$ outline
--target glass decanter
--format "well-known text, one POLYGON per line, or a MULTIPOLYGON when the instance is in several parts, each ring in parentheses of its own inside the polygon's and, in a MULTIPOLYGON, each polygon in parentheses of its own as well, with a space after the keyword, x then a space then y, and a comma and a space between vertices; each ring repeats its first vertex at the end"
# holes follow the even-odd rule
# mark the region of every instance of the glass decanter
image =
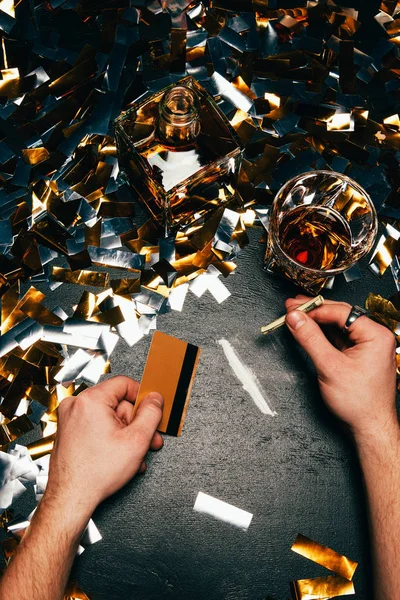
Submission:
POLYGON ((242 147, 235 131, 210 94, 193 78, 189 76, 141 101, 120 115, 115 122, 115 132, 120 162, 132 185, 155 218, 165 225, 168 230, 191 224, 228 200, 232 195, 242 158, 242 147))

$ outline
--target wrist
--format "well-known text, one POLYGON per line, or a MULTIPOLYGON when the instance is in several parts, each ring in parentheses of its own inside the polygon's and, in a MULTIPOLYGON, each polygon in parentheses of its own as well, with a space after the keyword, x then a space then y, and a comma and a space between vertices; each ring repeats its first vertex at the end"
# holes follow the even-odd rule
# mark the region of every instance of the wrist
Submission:
POLYGON ((48 486, 38 508, 39 517, 50 523, 59 524, 60 529, 72 539, 79 541, 90 519, 94 509, 89 501, 82 501, 67 494, 52 489, 52 486, 48 486))
POLYGON ((353 435, 358 452, 361 459, 365 456, 370 456, 383 457, 389 454, 397 453, 400 449, 400 427, 398 419, 397 416, 381 423, 377 422, 371 427, 363 429, 353 430, 353 435))
POLYGON ((91 486, 83 485, 78 478, 73 478, 66 473, 60 472, 60 469, 52 468, 52 464, 50 461, 50 471, 47 485, 43 500, 46 499, 46 504, 64 513, 72 512, 71 519, 78 524, 86 520, 86 524, 97 507, 99 503, 96 499, 95 490, 91 489, 91 486))

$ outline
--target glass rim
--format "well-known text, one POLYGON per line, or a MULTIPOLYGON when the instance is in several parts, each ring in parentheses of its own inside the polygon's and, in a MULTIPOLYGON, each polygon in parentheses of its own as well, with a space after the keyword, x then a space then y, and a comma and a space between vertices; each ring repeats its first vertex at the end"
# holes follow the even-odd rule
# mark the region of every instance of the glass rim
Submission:
POLYGON ((195 90, 184 84, 177 84, 168 89, 161 98, 159 105, 159 112, 161 117, 169 124, 182 128, 189 125, 199 118, 200 109, 198 96, 195 90), (175 96, 186 96, 188 100, 188 104, 186 112, 176 112, 170 108, 170 101, 173 100, 175 96))
POLYGON ((283 254, 291 264, 302 269, 302 270, 311 274, 319 275, 326 278, 337 275, 347 270, 367 254, 371 249, 375 240, 378 230, 378 218, 376 209, 369 195, 363 187, 354 180, 346 175, 325 169, 326 170, 319 170, 307 171, 292 178, 282 185, 276 194, 273 201, 270 221, 270 225, 268 233, 272 238, 273 242, 278 245, 279 252, 283 254), (315 174, 335 175, 339 178, 344 180, 349 183, 359 191, 365 198, 372 212, 373 224, 373 236, 370 244, 350 266, 338 267, 334 269, 328 269, 324 270, 307 267, 296 261, 292 258, 284 251, 279 243, 278 233, 280 228, 273 225, 273 218, 276 208, 276 201, 279 195, 288 186, 298 179, 309 176, 310 177, 315 174))

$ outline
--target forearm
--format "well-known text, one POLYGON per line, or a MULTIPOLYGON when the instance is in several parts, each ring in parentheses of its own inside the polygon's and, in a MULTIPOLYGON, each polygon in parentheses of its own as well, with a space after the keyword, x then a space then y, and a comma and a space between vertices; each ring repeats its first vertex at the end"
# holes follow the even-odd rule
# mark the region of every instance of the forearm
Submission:
POLYGON ((387 429, 367 438, 356 439, 360 461, 363 472, 368 502, 374 571, 374 600, 393 600, 399 596, 400 584, 400 438, 400 429, 397 421, 387 429))
POLYGON ((90 516, 82 511, 79 515, 73 503, 61 502, 56 498, 45 494, 20 544, 16 554, 7 568, 0 584, 0 600, 58 600, 64 598, 64 590, 80 539, 90 516))

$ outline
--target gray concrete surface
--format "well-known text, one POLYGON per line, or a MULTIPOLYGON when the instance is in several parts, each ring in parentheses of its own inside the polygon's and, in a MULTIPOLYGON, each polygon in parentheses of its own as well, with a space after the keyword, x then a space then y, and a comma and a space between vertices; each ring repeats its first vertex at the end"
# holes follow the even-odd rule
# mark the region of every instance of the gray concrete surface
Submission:
MULTIPOLYGON (((289 580, 323 575, 329 572, 292 552, 290 548, 298 531, 360 562, 354 578, 358 600, 370 599, 370 563, 366 517, 361 476, 354 449, 323 405, 319 395, 312 366, 284 329, 267 338, 259 336, 259 327, 283 313, 283 299, 298 292, 294 286, 267 274, 261 268, 263 247, 259 242, 260 230, 250 230, 251 244, 239 256, 237 273, 225 281, 233 295, 220 306, 208 293, 199 300, 191 294, 187 298, 183 313, 171 313, 158 318, 158 329, 200 346, 202 353, 182 438, 165 437, 165 449, 149 458, 148 474, 137 478, 98 508, 93 517, 103 536, 102 541, 88 548, 77 561, 74 570, 75 577, 92 600, 262 600, 269 595, 278 600, 289 600, 289 580), (245 364, 256 374, 268 401, 277 413, 276 417, 263 416, 234 375, 217 340, 228 339, 245 364), (245 532, 192 511, 199 490, 254 513, 249 530, 245 532)), ((389 297, 395 290, 389 272, 379 281, 363 266, 363 279, 347 284, 342 280, 325 296, 362 304, 370 290, 389 297)), ((150 336, 130 348, 120 340, 112 357, 112 372, 140 379, 150 342, 150 336)), ((48 304, 69 307, 81 296, 82 288, 64 285, 49 296, 48 304)), ((21 510, 28 508, 33 496, 23 496, 21 510)))

